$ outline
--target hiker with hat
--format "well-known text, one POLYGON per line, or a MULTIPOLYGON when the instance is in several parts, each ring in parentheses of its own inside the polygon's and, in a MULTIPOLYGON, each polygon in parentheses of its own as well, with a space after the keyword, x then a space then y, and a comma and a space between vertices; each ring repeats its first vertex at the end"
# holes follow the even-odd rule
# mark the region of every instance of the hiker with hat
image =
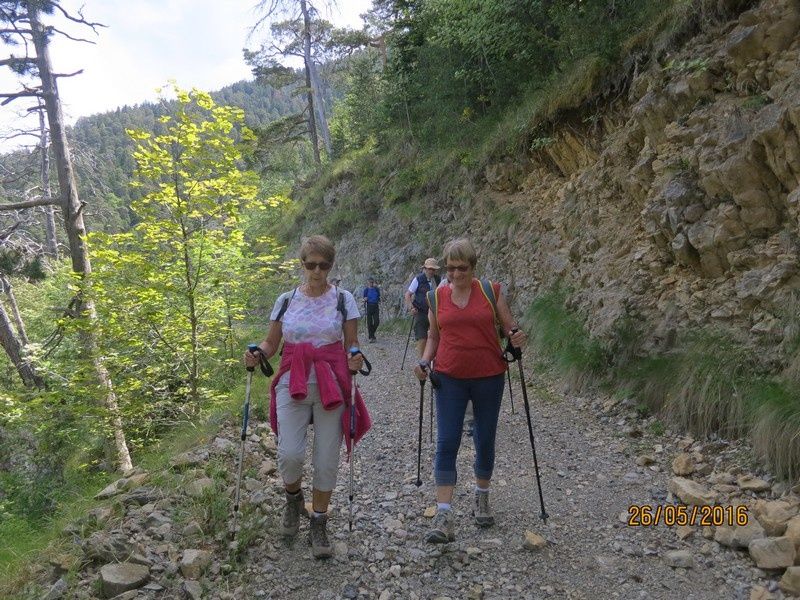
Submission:
POLYGON ((371 343, 376 342, 375 334, 379 324, 379 306, 381 299, 380 290, 376 285, 374 277, 368 277, 368 285, 363 291, 363 299, 366 309, 366 317, 369 341, 371 343))
POLYGON ((412 280, 405 294, 405 302, 408 309, 414 316, 414 331, 418 356, 422 356, 427 341, 429 325, 428 312, 427 292, 436 288, 442 280, 438 274, 439 268, 438 260, 429 256, 424 262, 421 273, 412 280))

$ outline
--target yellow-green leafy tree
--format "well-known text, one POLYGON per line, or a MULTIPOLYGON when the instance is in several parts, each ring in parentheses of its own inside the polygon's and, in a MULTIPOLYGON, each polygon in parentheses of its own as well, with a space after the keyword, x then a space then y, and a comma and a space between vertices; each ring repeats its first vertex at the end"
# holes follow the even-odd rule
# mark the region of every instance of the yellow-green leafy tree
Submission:
POLYGON ((243 153, 250 145, 252 134, 245 126, 242 109, 216 105, 206 92, 175 89, 179 106, 174 114, 159 119, 160 132, 128 131, 137 144, 134 156, 137 163, 135 183, 143 195, 131 205, 137 224, 129 233, 92 235, 92 249, 97 262, 97 295, 105 341, 129 396, 150 399, 150 417, 196 409, 209 390, 205 385, 230 357, 232 328, 244 311, 243 292, 255 273, 245 241, 242 224, 246 210, 254 207, 259 184, 255 173, 243 169, 243 153), (179 398, 190 403, 179 408, 179 398), (161 411, 151 403, 162 402, 161 411))

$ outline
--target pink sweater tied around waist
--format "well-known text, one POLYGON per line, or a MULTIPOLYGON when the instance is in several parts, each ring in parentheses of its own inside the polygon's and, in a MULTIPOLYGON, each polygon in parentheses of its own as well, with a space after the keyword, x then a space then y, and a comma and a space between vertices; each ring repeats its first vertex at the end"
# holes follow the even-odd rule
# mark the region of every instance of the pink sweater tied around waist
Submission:
MULTIPOLYGON (((335 342, 317 348, 308 343, 292 344, 288 343, 284 345, 281 363, 277 374, 273 377, 270 389, 270 426, 277 436, 278 428, 276 401, 276 385, 283 375, 289 370, 289 393, 294 400, 305 400, 308 392, 308 376, 314 367, 322 405, 325 410, 332 410, 344 403, 349 408, 342 412, 342 430, 348 452, 351 452, 349 435, 350 421, 350 400, 352 396, 352 384, 353 380, 348 367, 346 355, 341 342, 335 342)), ((372 423, 359 389, 356 387, 356 423, 354 440, 356 444, 370 428, 372 423)))

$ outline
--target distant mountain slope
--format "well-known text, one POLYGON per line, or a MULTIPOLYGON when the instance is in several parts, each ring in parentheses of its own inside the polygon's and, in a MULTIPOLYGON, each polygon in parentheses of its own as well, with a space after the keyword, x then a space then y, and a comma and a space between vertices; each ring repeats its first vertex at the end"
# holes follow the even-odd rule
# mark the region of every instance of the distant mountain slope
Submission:
MULTIPOLYGON (((134 144, 126 133, 126 129, 154 130, 158 118, 171 110, 173 102, 149 103, 127 106, 111 111, 80 118, 70 130, 69 135, 72 142, 81 194, 93 216, 91 220, 93 229, 124 229, 130 222, 128 211, 132 194, 129 184, 135 164, 132 154, 134 144)), ((282 117, 302 110, 302 99, 292 95, 291 88, 278 89, 251 81, 241 81, 210 93, 218 104, 237 106, 245 110, 245 120, 248 126, 257 128, 282 117)))

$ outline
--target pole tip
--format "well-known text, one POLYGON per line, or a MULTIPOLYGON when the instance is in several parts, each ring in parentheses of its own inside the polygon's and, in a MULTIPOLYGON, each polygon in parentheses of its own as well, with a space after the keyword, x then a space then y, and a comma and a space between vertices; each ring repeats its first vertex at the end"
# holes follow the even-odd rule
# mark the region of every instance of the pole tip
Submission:
POLYGON ((422 483, 423 482, 419 479, 417 479, 417 481, 415 483, 416 487, 421 487, 422 483))

